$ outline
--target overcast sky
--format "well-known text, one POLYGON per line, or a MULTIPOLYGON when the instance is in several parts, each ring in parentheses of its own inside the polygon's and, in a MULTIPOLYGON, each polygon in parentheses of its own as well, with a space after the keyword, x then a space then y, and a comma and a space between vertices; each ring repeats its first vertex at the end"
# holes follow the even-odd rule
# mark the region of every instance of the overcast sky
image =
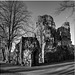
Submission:
MULTIPOLYGON (((27 1, 29 2, 25 1, 26 4, 28 8, 28 10, 32 12, 32 16, 34 23, 36 22, 37 18, 38 15, 42 15, 46 14, 51 15, 54 19, 56 26, 56 28, 60 27, 66 20, 66 18, 67 16, 68 18, 71 12, 70 11, 72 10, 67 10, 61 13, 60 15, 56 16, 54 13, 59 6, 60 1, 27 1)), ((73 44, 75 44, 74 35, 74 24, 73 17, 71 17, 67 19, 67 21, 71 22, 70 23, 71 33, 71 39, 73 44)))

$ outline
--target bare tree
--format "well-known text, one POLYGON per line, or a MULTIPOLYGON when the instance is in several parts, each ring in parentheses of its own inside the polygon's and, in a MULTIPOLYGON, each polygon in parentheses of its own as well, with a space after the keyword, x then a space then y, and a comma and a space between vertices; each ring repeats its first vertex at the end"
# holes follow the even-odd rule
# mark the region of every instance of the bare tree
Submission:
POLYGON ((14 40, 15 39, 16 39, 24 34, 24 33, 21 32, 24 31, 25 31, 25 33, 29 32, 25 29, 27 28, 24 28, 25 25, 30 27, 28 23, 28 21, 31 16, 30 12, 31 14, 31 12, 28 11, 26 6, 24 2, 22 1, 0 1, 0 28, 2 29, 2 33, 0 33, 0 37, 3 38, 3 39, 6 43, 6 45, 9 51, 9 63, 10 61, 10 55, 12 43, 14 40))
POLYGON ((75 11, 75 1, 71 0, 66 0, 61 2, 59 7, 57 9, 55 13, 56 14, 58 15, 64 11, 68 9, 70 10, 71 8, 71 15, 69 15, 69 17, 73 15, 74 15, 75 11))

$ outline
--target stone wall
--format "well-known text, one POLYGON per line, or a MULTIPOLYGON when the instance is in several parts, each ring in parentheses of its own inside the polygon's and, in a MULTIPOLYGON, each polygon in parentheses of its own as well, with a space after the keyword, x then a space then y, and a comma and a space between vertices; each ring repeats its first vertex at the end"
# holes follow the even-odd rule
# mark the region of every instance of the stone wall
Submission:
POLYGON ((18 61, 19 62, 21 60, 21 63, 20 64, 25 66, 34 66, 34 65, 37 65, 39 63, 39 53, 40 53, 40 46, 39 46, 39 42, 38 42, 37 38, 34 37, 22 37, 22 43, 20 43, 16 45, 16 52, 15 52, 17 55, 19 57, 17 59, 19 59, 19 60, 16 60, 16 62, 18 61), (22 45, 22 47, 21 47, 21 51, 20 51, 20 45, 22 45), (22 54, 20 55, 20 53, 22 54), (21 59, 19 59, 20 57, 21 59), (21 57, 20 56, 21 56, 21 57))

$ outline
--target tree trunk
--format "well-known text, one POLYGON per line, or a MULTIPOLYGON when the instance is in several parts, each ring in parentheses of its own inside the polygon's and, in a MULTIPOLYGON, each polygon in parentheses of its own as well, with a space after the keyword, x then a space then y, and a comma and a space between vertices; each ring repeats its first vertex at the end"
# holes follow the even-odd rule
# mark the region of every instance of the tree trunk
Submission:
POLYGON ((9 53, 8 54, 8 63, 11 63, 11 58, 10 60, 11 54, 11 45, 9 45, 8 48, 9 53))
POLYGON ((9 51, 8 61, 10 64, 10 49, 9 51))
POLYGON ((6 62, 8 62, 8 48, 7 46, 5 51, 6 55, 6 62))
POLYGON ((2 49, 3 61, 7 60, 5 58, 5 49, 4 48, 2 49))

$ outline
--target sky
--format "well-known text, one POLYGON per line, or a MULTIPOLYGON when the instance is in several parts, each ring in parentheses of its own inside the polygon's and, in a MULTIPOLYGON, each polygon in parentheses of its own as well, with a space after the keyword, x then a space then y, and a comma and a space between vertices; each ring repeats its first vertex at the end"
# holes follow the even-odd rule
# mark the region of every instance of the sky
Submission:
POLYGON ((47 14, 52 16, 56 25, 56 28, 60 27, 66 20, 66 17, 68 22, 69 20, 70 24, 70 29, 71 27, 70 31, 71 29, 70 33, 71 31, 71 36, 72 44, 74 44, 75 46, 74 33, 74 23, 75 25, 74 19, 73 21, 74 16, 69 17, 70 13, 71 15, 71 10, 67 10, 63 12, 59 15, 56 16, 55 13, 56 9, 58 8, 61 1, 24 1, 26 4, 28 8, 28 10, 32 12, 32 19, 34 23, 35 24, 37 20, 37 16, 42 15, 40 16, 47 14))

